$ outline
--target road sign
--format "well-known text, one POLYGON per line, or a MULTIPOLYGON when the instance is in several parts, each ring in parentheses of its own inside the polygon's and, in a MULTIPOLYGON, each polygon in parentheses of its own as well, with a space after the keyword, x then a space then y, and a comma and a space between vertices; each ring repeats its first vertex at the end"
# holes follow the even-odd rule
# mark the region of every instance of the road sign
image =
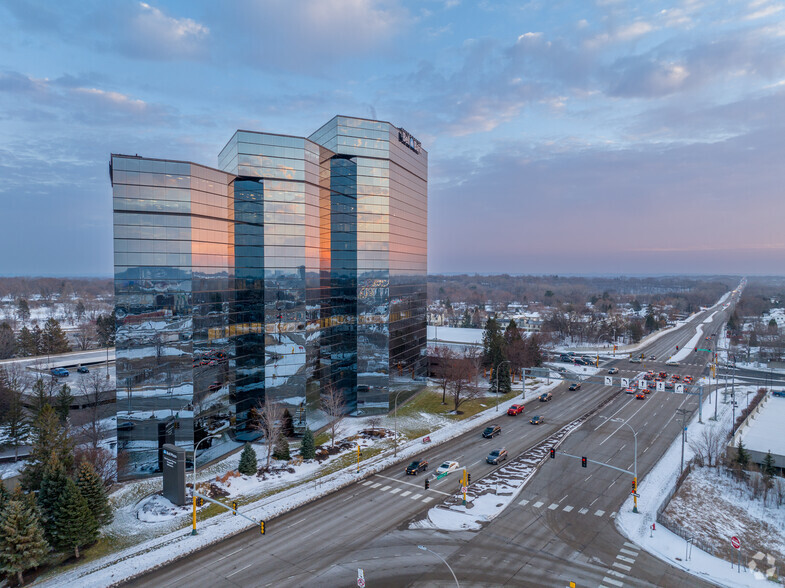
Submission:
POLYGON ((684 385, 682 384, 676 384, 675 387, 675 392, 678 393, 684 393, 684 385))
POLYGON ((660 382, 656 382, 656 390, 659 391, 664 391, 665 389, 665 383, 661 381, 660 382))
POLYGON ((645 380, 641 379, 637 381, 638 387, 640 389, 644 389, 647 387, 647 383, 645 380))
POLYGON ((629 387, 629 378, 621 378, 621 387, 625 387, 623 388, 629 387))
POLYGON ((613 382, 613 378, 609 376, 605 376, 604 380, 604 384, 607 386, 612 386, 613 382))
POLYGON ((731 543, 732 547, 736 549, 740 549, 740 541, 737 537, 733 536, 731 539, 731 543))
POLYGON ((464 494, 468 491, 468 487, 464 486, 461 487, 461 492, 464 494))
POLYGON ((364 572, 362 568, 358 568, 358 572, 357 585, 360 588, 364 588, 365 586, 364 572))

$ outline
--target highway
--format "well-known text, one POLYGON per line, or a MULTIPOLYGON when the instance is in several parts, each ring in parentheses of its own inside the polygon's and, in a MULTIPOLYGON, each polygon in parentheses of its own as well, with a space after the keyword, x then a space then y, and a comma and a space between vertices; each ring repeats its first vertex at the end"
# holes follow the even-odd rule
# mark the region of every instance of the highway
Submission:
MULTIPOLYGON (((481 438, 482 427, 435 448, 425 447, 423 454, 434 469, 444 460, 457 460, 471 472, 473 483, 499 466, 486 465, 485 458, 491 450, 504 445, 512 459, 563 426, 608 399, 613 399, 562 444, 556 458, 547 460, 513 503, 499 516, 476 531, 448 531, 416 527, 430 509, 458 490, 457 472, 424 488, 424 476, 405 476, 405 462, 268 522, 264 536, 255 528, 162 567, 128 584, 136 586, 356 586, 357 569, 361 567, 370 586, 452 586, 455 582, 441 559, 416 547, 422 544, 446 559, 463 586, 567 586, 572 579, 579 586, 709 586, 699 580, 641 551, 615 531, 613 516, 630 493, 632 477, 627 474, 592 464, 582 469, 580 461, 561 455, 567 452, 628 470, 633 468, 633 435, 628 427, 599 417, 621 419, 634 428, 638 436, 638 470, 641 477, 653 466, 680 431, 676 408, 696 409, 697 396, 653 391, 644 401, 620 392, 620 388, 585 382, 581 391, 569 392, 565 383, 556 388, 552 402, 527 404, 525 414, 510 418, 502 413, 495 422, 502 426, 502 436, 489 440, 481 438), (533 414, 543 415, 546 423, 535 427, 528 422, 533 414)), ((709 356, 704 351, 693 354, 678 368, 665 367, 664 361, 695 334, 695 326, 702 325, 707 335, 720 330, 728 310, 716 314, 711 324, 701 324, 709 310, 680 329, 661 337, 645 350, 648 369, 701 376, 709 356)), ((604 367, 619 367, 621 376, 634 376, 644 371, 644 365, 618 359, 604 367)))

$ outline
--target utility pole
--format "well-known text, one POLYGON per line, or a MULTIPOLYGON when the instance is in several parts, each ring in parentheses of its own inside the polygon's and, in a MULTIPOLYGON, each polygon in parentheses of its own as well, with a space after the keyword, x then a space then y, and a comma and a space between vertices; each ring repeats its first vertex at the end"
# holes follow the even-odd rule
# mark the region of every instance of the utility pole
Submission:
POLYGON ((681 420, 682 435, 681 454, 680 475, 683 471, 684 455, 684 451, 686 434, 685 423, 686 417, 692 412, 684 408, 680 408, 675 411, 681 415, 682 421, 681 420))

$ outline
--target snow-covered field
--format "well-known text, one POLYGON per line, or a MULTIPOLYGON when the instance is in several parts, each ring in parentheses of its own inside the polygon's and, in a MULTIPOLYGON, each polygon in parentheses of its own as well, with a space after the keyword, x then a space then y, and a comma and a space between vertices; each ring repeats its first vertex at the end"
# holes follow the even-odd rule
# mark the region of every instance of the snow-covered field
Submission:
MULTIPOLYGON (((642 480, 639 485, 638 515, 632 512, 633 502, 632 495, 626 500, 615 519, 617 527, 621 533, 648 552, 703 579, 721 586, 734 587, 738 586, 761 587, 765 574, 746 570, 745 565, 754 554, 747 553, 743 560, 741 573, 731 569, 730 562, 711 555, 695 547, 691 548, 689 560, 684 558, 687 551, 685 540, 658 524, 655 531, 650 528, 656 520, 656 512, 674 486, 679 475, 681 452, 681 440, 677 437, 661 460, 642 480)), ((701 427, 720 427, 725 431, 730 430, 732 415, 731 404, 721 404, 716 422, 707 419, 702 425, 697 422, 697 412, 687 428, 689 437, 700 434, 701 427)), ((705 497, 697 495, 691 511, 700 514, 684 525, 697 535, 701 528, 710 529, 717 520, 716 507, 705 513, 700 506, 705 497)), ((737 521, 738 527, 730 527, 724 532, 726 542, 736 533, 746 533, 742 521, 737 521)), ((694 451, 688 444, 685 448, 685 463, 693 457, 694 451)), ((740 406, 744 404, 746 394, 737 394, 740 406)), ((767 519, 766 511, 758 511, 767 519)), ((730 497, 722 495, 732 502, 732 492, 730 497)), ((743 387, 738 387, 742 392, 747 392, 743 387)), ((706 400, 707 410, 710 401, 706 400)), ((703 536, 708 537, 708 530, 703 536)))

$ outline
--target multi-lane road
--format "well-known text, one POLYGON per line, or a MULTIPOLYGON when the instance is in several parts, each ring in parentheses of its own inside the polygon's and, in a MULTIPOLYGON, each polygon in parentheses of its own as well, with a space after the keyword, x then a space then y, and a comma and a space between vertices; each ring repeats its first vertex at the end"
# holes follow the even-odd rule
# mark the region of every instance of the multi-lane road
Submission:
MULTIPOLYGON (((454 586, 452 573, 438 557, 417 547, 422 545, 445 558, 463 586, 568 586, 571 580, 578 586, 698 586, 709 585, 643 552, 616 531, 613 518, 631 491, 631 475, 590 463, 586 469, 563 453, 578 455, 627 470, 633 469, 633 429, 637 433, 639 478, 654 465, 680 431, 677 408, 697 409, 697 396, 652 391, 644 401, 619 392, 619 387, 586 382, 580 391, 569 392, 565 383, 556 388, 551 403, 528 402, 525 413, 513 418, 500 413, 501 436, 491 440, 482 439, 480 428, 435 448, 425 447, 423 454, 434 467, 447 460, 457 460, 471 472, 473 483, 497 468, 484 462, 491 449, 505 446, 512 459, 609 398, 608 403, 562 443, 555 459, 548 459, 508 509, 477 531, 444 531, 416 524, 427 517, 428 510, 457 492, 458 473, 431 482, 429 491, 424 489, 424 476, 405 476, 404 462, 268 522, 264 537, 255 528, 162 567, 130 583, 139 586, 356 586, 358 567, 364 570, 366 582, 372 586, 454 586), (544 425, 532 426, 528 419, 535 413, 546 417, 544 425)), ((728 309, 716 313, 709 324, 702 323, 716 308, 704 312, 681 329, 663 336, 646 348, 646 368, 700 377, 708 360, 707 352, 692 353, 679 368, 666 367, 663 362, 692 338, 699 324, 707 335, 718 332, 727 317, 728 309)), ((645 365, 618 359, 604 367, 619 367, 621 377, 639 375, 645 365)), ((641 502, 660 498, 641 496, 641 502)))

